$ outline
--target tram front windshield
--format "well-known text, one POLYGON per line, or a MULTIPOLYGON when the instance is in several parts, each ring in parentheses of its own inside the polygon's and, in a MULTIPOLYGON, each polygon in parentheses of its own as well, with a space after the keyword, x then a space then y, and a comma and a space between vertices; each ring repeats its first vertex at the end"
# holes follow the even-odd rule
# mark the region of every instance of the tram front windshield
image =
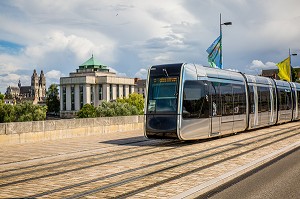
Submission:
POLYGON ((177 104, 178 82, 178 77, 151 77, 149 83, 148 103, 147 112, 150 113, 176 113, 177 109, 177 104))

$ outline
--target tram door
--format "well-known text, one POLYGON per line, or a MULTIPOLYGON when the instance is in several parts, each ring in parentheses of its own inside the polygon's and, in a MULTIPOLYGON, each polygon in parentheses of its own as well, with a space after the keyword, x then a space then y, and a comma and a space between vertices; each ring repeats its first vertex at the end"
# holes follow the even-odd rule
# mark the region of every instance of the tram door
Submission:
POLYGON ((210 109, 211 127, 210 136, 216 136, 220 134, 221 118, 221 104, 219 88, 219 83, 217 82, 211 82, 210 86, 209 87, 210 103, 210 109))

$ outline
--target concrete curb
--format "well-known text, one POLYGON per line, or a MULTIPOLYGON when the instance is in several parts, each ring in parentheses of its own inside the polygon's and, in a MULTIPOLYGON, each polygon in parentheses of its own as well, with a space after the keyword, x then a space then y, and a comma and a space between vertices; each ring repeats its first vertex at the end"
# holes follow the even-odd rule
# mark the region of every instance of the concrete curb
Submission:
POLYGON ((171 198, 172 199, 180 199, 184 198, 186 199, 195 198, 204 194, 230 181, 266 163, 292 150, 300 146, 300 141, 297 142, 292 144, 260 158, 252 162, 237 168, 231 171, 211 180, 204 183, 198 185, 186 191, 171 198))

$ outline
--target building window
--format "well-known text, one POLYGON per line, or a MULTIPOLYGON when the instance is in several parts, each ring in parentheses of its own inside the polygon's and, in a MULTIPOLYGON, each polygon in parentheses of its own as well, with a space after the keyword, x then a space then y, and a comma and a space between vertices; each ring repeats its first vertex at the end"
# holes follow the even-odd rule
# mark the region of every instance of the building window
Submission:
POLYGON ((117 89, 117 98, 120 98, 119 87, 119 85, 116 85, 117 89))
POLYGON ((75 110, 75 100, 74 102, 75 95, 75 91, 74 86, 71 86, 71 110, 75 110))
POLYGON ((123 96, 125 99, 126 95, 126 87, 127 86, 123 85, 123 96))
POLYGON ((79 87, 80 95, 80 99, 79 97, 80 101, 80 110, 83 106, 83 85, 80 85, 79 87))
POLYGON ((65 86, 61 89, 63 90, 62 94, 63 102, 63 109, 65 112, 66 108, 66 87, 65 86))
POLYGON ((100 84, 99 87, 99 100, 102 100, 103 98, 103 91, 102 84, 100 84))
POLYGON ((113 100, 113 86, 114 85, 110 84, 110 101, 113 100))
POLYGON ((91 105, 95 104, 94 103, 94 88, 91 84, 91 105))

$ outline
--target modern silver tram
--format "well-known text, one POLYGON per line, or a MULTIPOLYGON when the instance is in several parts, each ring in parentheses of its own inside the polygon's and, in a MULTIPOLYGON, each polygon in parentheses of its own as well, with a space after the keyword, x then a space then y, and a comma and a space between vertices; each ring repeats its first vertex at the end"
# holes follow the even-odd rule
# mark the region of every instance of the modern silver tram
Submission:
POLYGON ((192 64, 178 64, 157 65, 150 67, 148 74, 147 85, 147 93, 145 111, 145 136, 149 138, 157 139, 171 138, 185 140, 190 140, 203 139, 243 131, 249 129, 253 129, 300 119, 300 84, 287 82, 258 76, 246 75, 241 73, 213 68, 192 64))

